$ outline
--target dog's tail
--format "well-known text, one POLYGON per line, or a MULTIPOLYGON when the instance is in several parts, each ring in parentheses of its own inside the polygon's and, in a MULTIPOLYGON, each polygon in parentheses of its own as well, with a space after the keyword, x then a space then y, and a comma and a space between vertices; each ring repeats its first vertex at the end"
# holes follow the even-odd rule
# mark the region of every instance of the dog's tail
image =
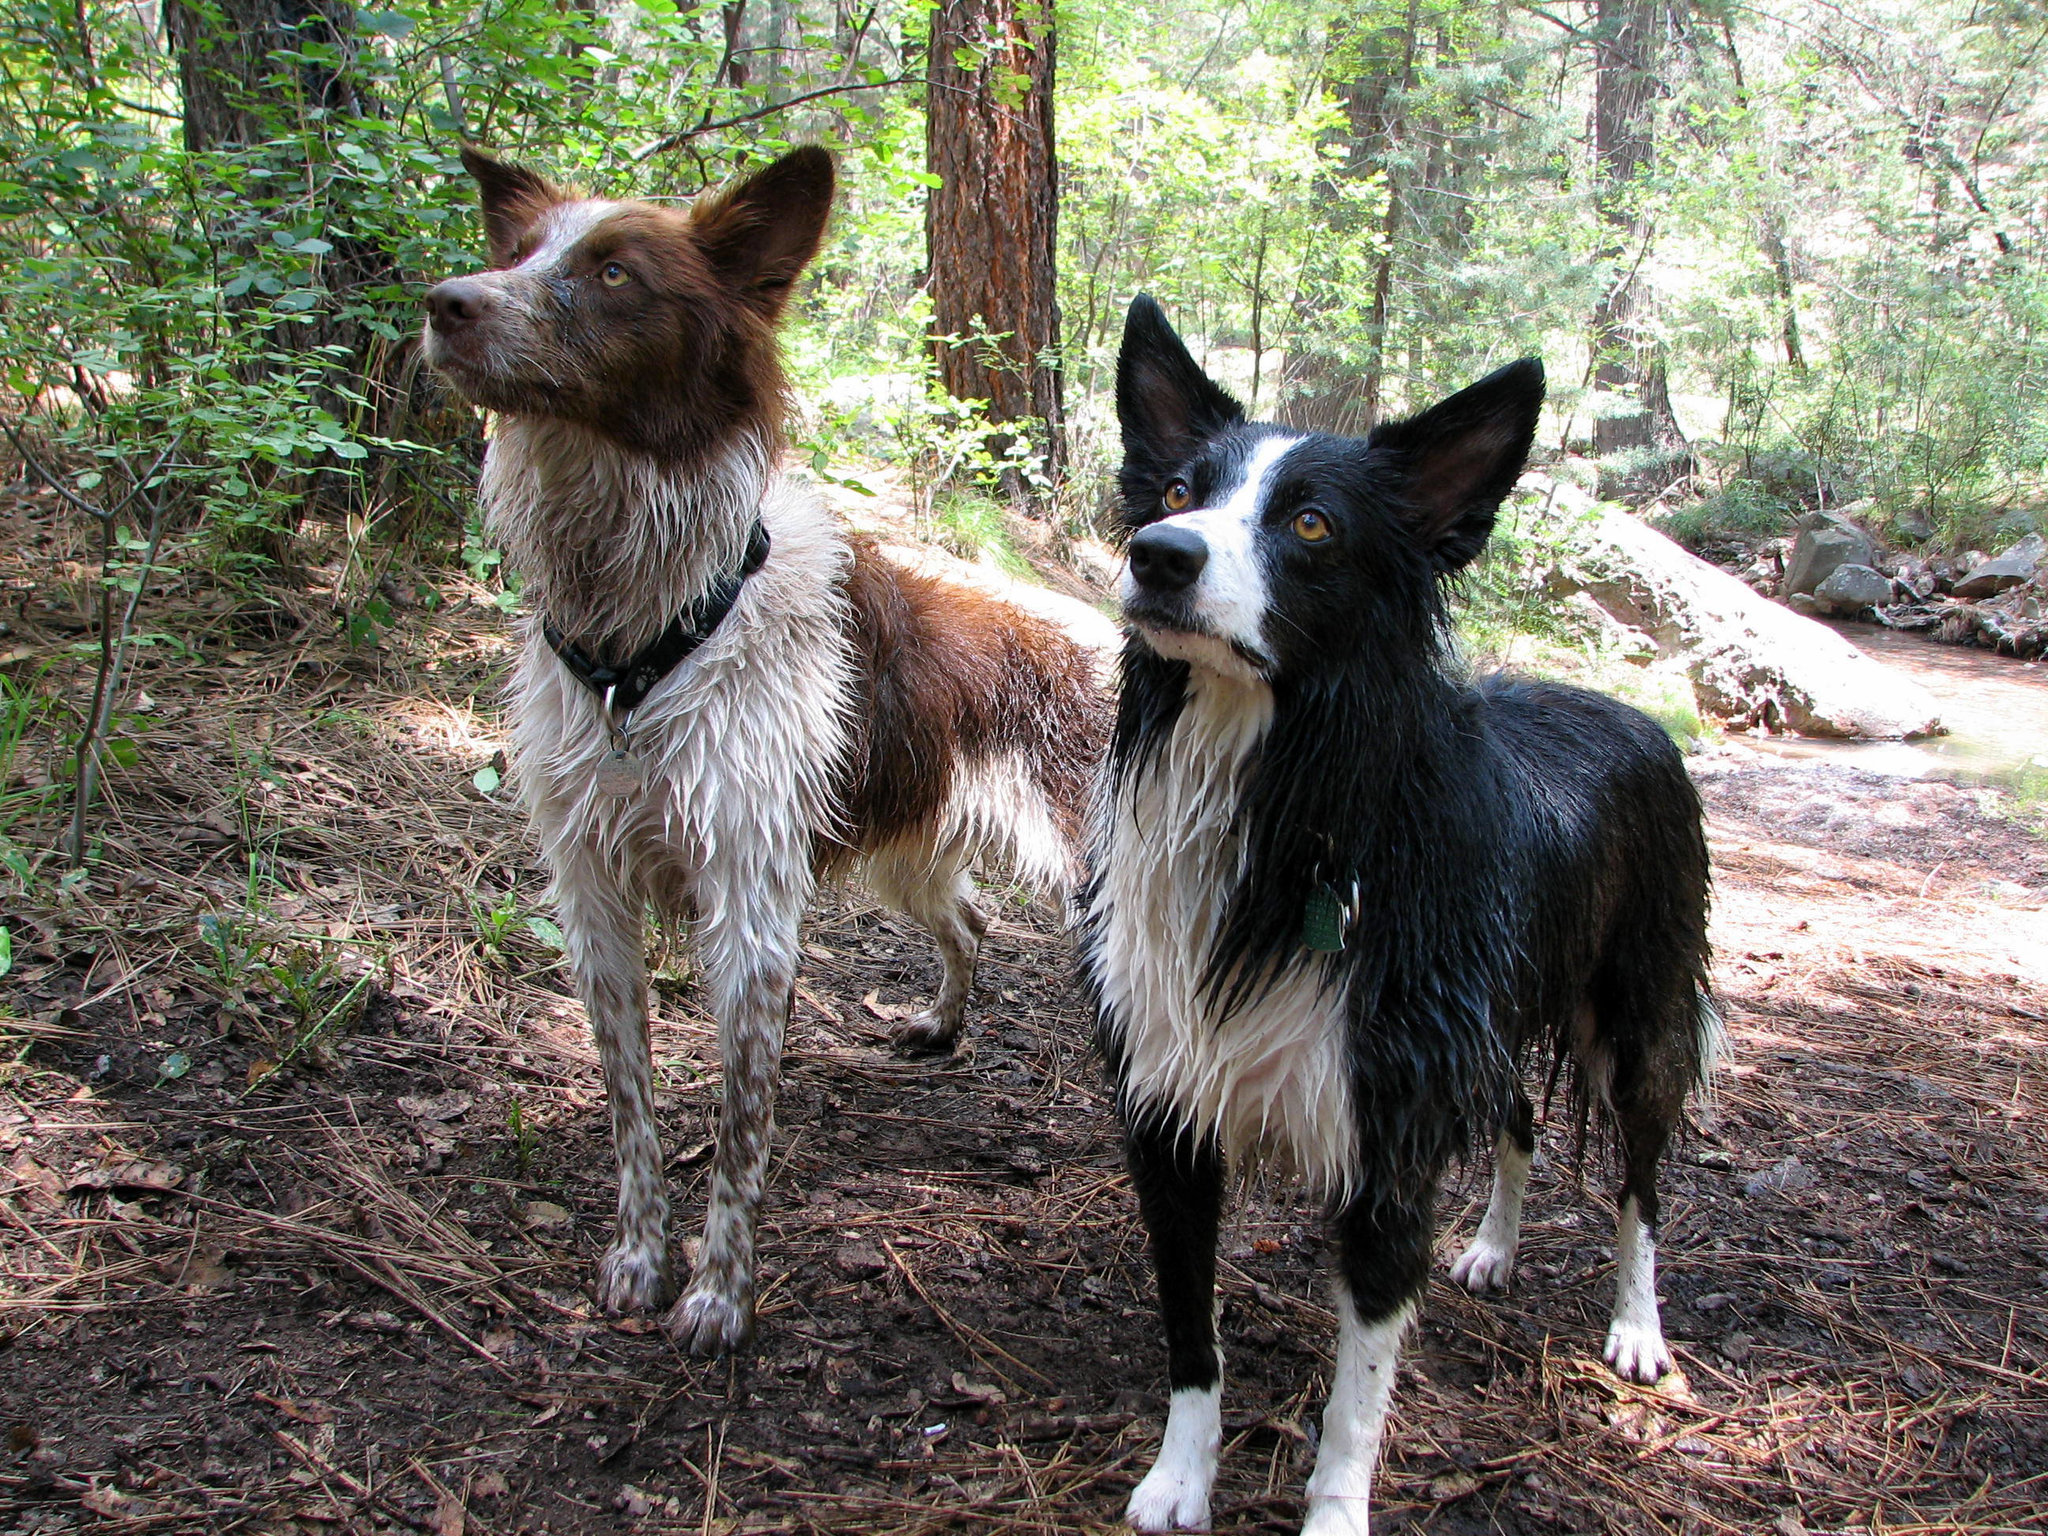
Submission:
POLYGON ((1003 865, 1017 882, 1047 897, 1063 900, 1077 883, 1080 870, 1085 787, 1068 755, 1050 756, 1021 751, 960 764, 944 815, 943 841, 955 842, 968 854, 964 862, 1003 865))

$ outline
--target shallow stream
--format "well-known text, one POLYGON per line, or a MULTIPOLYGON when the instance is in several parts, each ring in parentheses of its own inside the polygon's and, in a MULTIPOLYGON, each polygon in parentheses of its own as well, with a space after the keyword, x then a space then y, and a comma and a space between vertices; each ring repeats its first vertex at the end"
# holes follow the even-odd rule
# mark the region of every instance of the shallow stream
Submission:
POLYGON ((1921 683, 1936 699, 1950 734, 1915 742, 1851 742, 1812 738, 1756 738, 1748 743, 1776 756, 1836 760, 1873 772, 1904 777, 1934 776, 1976 782, 2014 783, 2048 776, 2048 663, 2015 659, 1977 648, 1945 644, 1917 635, 1864 624, 1836 623, 1829 626, 1874 660, 1921 683))

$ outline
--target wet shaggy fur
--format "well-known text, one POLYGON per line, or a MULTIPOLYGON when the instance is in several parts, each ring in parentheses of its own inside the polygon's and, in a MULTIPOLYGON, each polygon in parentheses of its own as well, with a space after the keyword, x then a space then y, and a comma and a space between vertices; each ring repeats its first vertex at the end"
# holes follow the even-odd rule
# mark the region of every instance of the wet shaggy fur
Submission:
POLYGON ((1706 984, 1707 857, 1699 803, 1677 750, 1654 721, 1585 690, 1499 677, 1470 682, 1451 653, 1445 589, 1482 546, 1528 452, 1543 394, 1540 365, 1516 363, 1418 416, 1355 441, 1255 424, 1199 369, 1152 302, 1139 298, 1128 319, 1119 372, 1123 515, 1132 535, 1122 597, 1130 634, 1084 894, 1083 957, 1158 1275, 1173 1397, 1164 1444, 1127 1513, 1140 1530, 1205 1529, 1221 1425, 1213 1298, 1215 1240, 1227 1174, 1265 1159, 1293 1167, 1329 1199, 1342 1334, 1305 1530, 1361 1533, 1401 1336, 1425 1285, 1440 1174, 1479 1134, 1498 1137, 1494 1199, 1457 1278, 1477 1289, 1507 1282, 1534 1140, 1525 1079, 1565 1073, 1620 1148, 1619 1290, 1607 1354, 1621 1374, 1648 1381, 1668 1367, 1654 1296, 1655 1167, 1712 1047, 1706 984), (1341 928, 1341 950, 1308 947, 1341 928))
POLYGON ((991 856, 1043 889, 1071 880, 1086 788, 1107 720, 1089 659, 1053 627, 992 598, 899 570, 840 529, 812 492, 779 473, 784 386, 773 327, 826 225, 834 173, 823 151, 800 150, 687 210, 580 197, 473 150, 464 159, 480 184, 492 269, 430 290, 425 356, 462 394, 497 414, 479 490, 511 564, 524 574, 530 616, 512 687, 516 777, 551 869, 567 954, 601 1053, 619 1163, 618 1231, 597 1269, 597 1300, 613 1312, 657 1304, 672 1291, 669 1216, 648 1040, 644 913, 690 930, 718 1028, 725 1089, 696 1271, 665 1321, 682 1346, 703 1354, 733 1348, 752 1330, 755 1238, 802 915, 820 878, 857 868, 877 894, 934 932, 944 969, 934 1007, 898 1030, 905 1047, 947 1049, 961 1027, 984 923, 968 871, 991 856), (563 665, 541 632, 545 620, 585 654, 618 664, 739 567, 758 517, 769 551, 709 638, 631 710, 612 710, 563 665))

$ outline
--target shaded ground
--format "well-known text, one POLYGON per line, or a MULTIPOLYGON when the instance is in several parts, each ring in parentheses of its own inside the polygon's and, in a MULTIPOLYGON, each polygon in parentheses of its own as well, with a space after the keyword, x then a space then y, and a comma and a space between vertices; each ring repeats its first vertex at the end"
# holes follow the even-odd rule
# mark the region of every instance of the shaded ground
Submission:
MULTIPOLYGON (((1108 1527, 1157 1439, 1164 1373, 1133 1217, 1053 914, 1008 901, 990 946, 969 1047, 950 1063, 897 1061, 881 1042, 887 1019, 935 979, 929 945, 849 893, 809 927, 765 1239, 759 1347, 718 1365, 680 1359, 645 1321, 593 1318, 582 1287, 609 1227, 609 1160, 600 1079, 539 913, 540 878, 507 797, 471 785, 499 744, 486 709, 503 639, 489 595, 443 579, 436 608, 409 607, 381 650, 349 652, 317 625, 274 640, 188 594, 197 666, 148 653, 142 680, 155 705, 136 766, 115 774, 98 863, 68 890, 48 862, 0 896, 15 942, 0 1098, 0 1529, 306 1532, 1078 1531, 1108 1527)), ((2048 1472, 2048 1190, 2042 1175, 2048 987, 2048 867, 1990 794, 1729 754, 1700 763, 1716 834, 1719 970, 1733 1047, 1717 1103, 1669 1169, 1663 1295, 1682 1372, 1652 1391, 1618 1384, 1598 1361, 1613 1268, 1604 1175, 1577 1180, 1565 1149, 1539 1166, 1514 1293, 1478 1303, 1438 1278, 1396 1403, 1376 1528, 1439 1532, 2037 1531, 2048 1472)), ((1313 1209, 1281 1192, 1255 1192, 1228 1236, 1223 1322, 1230 1382, 1219 1530, 1294 1530, 1330 1359, 1313 1209)), ((683 1232, 697 1219, 717 1084, 701 1075, 711 1036, 684 970, 665 968, 656 1045, 683 1232)), ((66 641, 64 589, 13 587, 17 667, 66 641)), ((1484 1184, 1477 1168, 1445 1200, 1445 1256, 1475 1224, 1484 1184)), ((24 850, 48 844, 47 818, 7 830, 24 850)))

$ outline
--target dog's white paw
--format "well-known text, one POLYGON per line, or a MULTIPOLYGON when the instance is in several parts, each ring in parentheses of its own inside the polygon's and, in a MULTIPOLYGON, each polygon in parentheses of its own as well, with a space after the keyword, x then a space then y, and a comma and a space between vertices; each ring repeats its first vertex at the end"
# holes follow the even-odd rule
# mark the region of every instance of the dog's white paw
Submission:
POLYGON ((597 1304, 606 1313, 616 1315, 658 1307, 670 1292, 670 1282, 665 1249, 615 1243, 599 1259, 596 1269, 594 1290, 597 1304))
POLYGON ((1673 1359, 1658 1325, 1618 1320, 1610 1327, 1603 1355, 1616 1374, 1624 1379, 1646 1385, 1653 1384, 1673 1368, 1673 1359))
POLYGON ((695 1356, 710 1356, 728 1353, 746 1343, 753 1334, 754 1319, 751 1295, 736 1295, 699 1283, 693 1283, 663 1319, 663 1326, 679 1347, 695 1356))
POLYGON ((1474 1294, 1507 1289, 1512 1276, 1516 1257, 1515 1247, 1498 1245, 1481 1236, 1476 1239, 1452 1265, 1450 1271, 1451 1279, 1474 1294))
POLYGON ((1186 1466, 1170 1466, 1164 1456, 1133 1491, 1127 1506, 1125 1520, 1134 1530, 1142 1532, 1206 1531, 1210 1529, 1210 1478, 1193 1474, 1186 1466))
POLYGON ((1308 1512, 1300 1536, 1369 1536, 1369 1499, 1363 1495, 1351 1497, 1311 1495, 1308 1512))

